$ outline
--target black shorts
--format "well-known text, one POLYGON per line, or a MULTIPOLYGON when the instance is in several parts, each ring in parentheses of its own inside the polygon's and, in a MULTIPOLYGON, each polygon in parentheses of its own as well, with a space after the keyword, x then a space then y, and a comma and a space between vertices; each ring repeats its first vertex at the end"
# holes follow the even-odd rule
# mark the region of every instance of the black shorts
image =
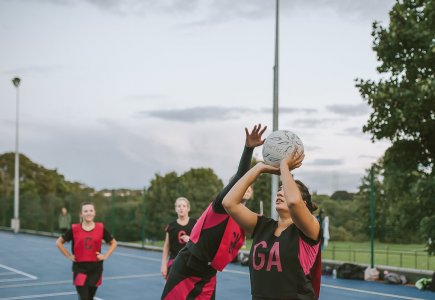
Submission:
POLYGON ((79 262, 78 264, 76 261, 73 265, 73 280, 75 286, 92 286, 96 287, 102 284, 102 278, 103 266, 102 262, 79 262))
POLYGON ((204 297, 200 299, 215 299, 216 281, 216 270, 212 268, 206 263, 199 261, 196 257, 191 254, 189 250, 185 246, 179 253, 171 266, 161 299, 164 300, 184 300, 195 299, 199 296, 204 297))

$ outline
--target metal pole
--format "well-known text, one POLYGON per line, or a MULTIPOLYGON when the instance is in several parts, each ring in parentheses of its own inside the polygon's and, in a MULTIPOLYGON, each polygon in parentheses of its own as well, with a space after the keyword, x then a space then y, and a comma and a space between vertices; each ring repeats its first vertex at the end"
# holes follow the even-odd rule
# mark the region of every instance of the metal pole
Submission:
POLYGON ((16 128, 15 151, 15 157, 14 192, 14 218, 12 219, 11 226, 15 233, 18 233, 20 229, 19 210, 19 92, 20 78, 16 77, 16 78, 12 79, 12 82, 16 88, 16 128))
POLYGON ((115 234, 115 200, 115 191, 113 188, 111 191, 111 214, 110 212, 111 218, 111 232, 114 236, 115 234))
MULTIPOLYGON (((275 61, 274 68, 273 97, 273 131, 278 130, 278 116, 279 84, 279 0, 276 0, 276 19, 275 42, 275 61)), ((272 175, 271 188, 271 217, 276 220, 278 218, 277 213, 275 207, 275 200, 276 194, 278 190, 279 181, 279 177, 276 175, 272 175)))
POLYGON ((375 219, 375 205, 374 184, 374 173, 373 166, 370 171, 370 230, 371 250, 371 268, 375 267, 374 266, 374 239, 375 219))
POLYGON ((146 211, 147 189, 145 186, 143 192, 144 192, 143 199, 143 206, 142 217, 142 221, 141 228, 142 226, 141 234, 142 248, 145 248, 145 223, 146 211))

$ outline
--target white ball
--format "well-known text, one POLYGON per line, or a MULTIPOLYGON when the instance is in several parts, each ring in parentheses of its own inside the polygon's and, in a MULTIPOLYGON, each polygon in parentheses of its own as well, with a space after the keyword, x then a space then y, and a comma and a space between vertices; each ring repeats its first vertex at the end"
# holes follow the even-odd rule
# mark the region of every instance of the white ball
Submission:
POLYGON ((303 144, 300 138, 294 133, 290 131, 284 130, 278 130, 273 132, 267 137, 263 146, 262 154, 265 163, 269 165, 275 166, 279 166, 280 162, 283 158, 288 156, 296 148, 299 153, 304 150, 303 144))

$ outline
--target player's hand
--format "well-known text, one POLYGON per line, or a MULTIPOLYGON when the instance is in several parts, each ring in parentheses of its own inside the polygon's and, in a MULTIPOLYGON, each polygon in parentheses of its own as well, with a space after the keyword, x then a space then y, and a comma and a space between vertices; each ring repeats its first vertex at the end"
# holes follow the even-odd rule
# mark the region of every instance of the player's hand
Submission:
POLYGON ((247 128, 245 128, 246 138, 246 146, 252 148, 252 147, 256 147, 263 144, 264 143, 264 139, 262 139, 262 135, 265 131, 267 129, 267 125, 263 128, 261 128, 261 124, 259 124, 254 126, 250 133, 249 132, 247 128))
POLYGON ((187 235, 182 235, 180 238, 186 243, 190 240, 190 237, 187 235))
POLYGON ((99 252, 96 252, 97 257, 98 261, 104 261, 106 258, 107 257, 99 252))
POLYGON ((266 173, 271 174, 280 175, 280 169, 279 167, 275 167, 264 163, 265 162, 260 162, 255 166, 259 168, 261 173, 266 173))
POLYGON ((73 262, 75 262, 75 256, 73 255, 69 255, 67 258, 73 262))
POLYGON ((167 277, 167 268, 166 264, 164 265, 162 265, 161 268, 161 273, 164 279, 168 278, 167 277))
POLYGON ((288 156, 282 159, 281 164, 280 162, 280 167, 282 167, 286 168, 290 170, 293 170, 300 167, 305 156, 304 152, 298 152, 297 149, 294 149, 292 153, 288 156))

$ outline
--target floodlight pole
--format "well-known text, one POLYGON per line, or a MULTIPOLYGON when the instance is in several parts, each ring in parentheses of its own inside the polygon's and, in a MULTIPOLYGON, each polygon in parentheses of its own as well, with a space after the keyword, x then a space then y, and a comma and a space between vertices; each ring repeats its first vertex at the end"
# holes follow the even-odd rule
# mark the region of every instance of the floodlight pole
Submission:
MULTIPOLYGON (((275 46, 275 62, 273 70, 274 70, 273 93, 273 131, 278 130, 278 110, 279 88, 279 0, 276 0, 276 15, 275 46)), ((271 186, 271 217, 277 221, 278 216, 275 208, 276 206, 275 200, 278 189, 279 181, 279 177, 276 175, 272 175, 271 186)))
POLYGON ((14 217, 11 221, 11 227, 15 233, 18 233, 20 229, 19 210, 19 87, 21 80, 17 76, 11 80, 13 84, 16 88, 16 129, 15 152, 15 161, 14 184, 14 217))

